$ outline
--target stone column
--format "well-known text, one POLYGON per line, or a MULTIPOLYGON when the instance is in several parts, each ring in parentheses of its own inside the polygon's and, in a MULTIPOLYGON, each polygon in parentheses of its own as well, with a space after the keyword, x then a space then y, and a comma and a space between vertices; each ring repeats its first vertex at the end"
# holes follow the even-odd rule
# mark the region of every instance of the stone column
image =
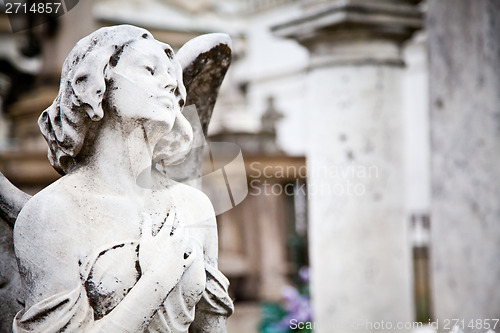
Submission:
MULTIPOLYGON (((431 226, 433 270, 433 293, 435 317, 441 321, 452 318, 464 320, 465 332, 486 332, 485 319, 500 318, 500 206, 500 2, 496 0, 460 1, 447 0, 430 0, 428 11, 428 30, 430 73, 432 214, 431 226)), ((495 331, 500 332, 500 325, 496 325, 495 331)))
MULTIPOLYGON (((403 63, 401 56, 401 43, 409 38, 413 32, 421 27, 421 16, 413 1, 356 1, 347 0, 313 3, 306 9, 304 16, 273 28, 275 33, 281 36, 294 38, 309 49, 311 60, 307 83, 308 117, 310 122, 303 129, 309 131, 307 157, 310 219, 309 226, 314 318, 317 332, 393 332, 398 322, 406 324, 413 320, 411 264, 407 221, 405 217, 403 145, 403 105, 402 101, 403 63)), ((397 332, 407 332, 404 327, 398 327, 397 332)))

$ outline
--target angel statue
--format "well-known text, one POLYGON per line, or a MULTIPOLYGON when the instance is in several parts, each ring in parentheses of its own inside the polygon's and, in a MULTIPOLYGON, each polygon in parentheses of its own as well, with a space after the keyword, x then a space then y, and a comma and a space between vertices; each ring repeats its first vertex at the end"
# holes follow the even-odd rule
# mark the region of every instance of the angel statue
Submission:
MULTIPOLYGON (((54 102, 39 117, 39 127, 49 146, 50 164, 64 176, 31 198, 14 188, 5 178, 0 178, 0 214, 5 220, 14 222, 14 247, 24 291, 24 307, 13 319, 13 332, 225 332, 226 319, 233 311, 232 301, 228 294, 228 280, 217 268, 217 230, 214 212, 210 200, 198 189, 173 180, 157 170, 156 165, 176 165, 192 153, 193 128, 182 113, 184 105, 196 104, 202 124, 201 129, 205 134, 220 84, 230 63, 231 49, 229 36, 222 34, 207 34, 191 40, 175 54, 170 46, 158 41, 146 30, 128 24, 100 29, 79 41, 68 56, 63 66, 59 93, 54 102)), ((191 162, 185 164, 184 175, 200 173, 199 156, 190 156, 191 162)))

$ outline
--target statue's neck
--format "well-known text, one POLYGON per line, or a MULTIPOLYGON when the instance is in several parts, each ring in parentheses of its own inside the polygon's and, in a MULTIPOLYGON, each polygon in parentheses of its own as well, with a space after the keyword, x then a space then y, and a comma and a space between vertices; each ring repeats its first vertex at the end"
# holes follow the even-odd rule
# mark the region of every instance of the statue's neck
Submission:
POLYGON ((103 187, 113 193, 139 193, 146 189, 150 189, 152 184, 151 173, 152 152, 157 140, 151 141, 146 132, 143 125, 136 125, 131 129, 127 129, 119 124, 111 124, 104 122, 97 132, 88 162, 81 168, 77 172, 83 172, 96 184, 102 189, 103 187))

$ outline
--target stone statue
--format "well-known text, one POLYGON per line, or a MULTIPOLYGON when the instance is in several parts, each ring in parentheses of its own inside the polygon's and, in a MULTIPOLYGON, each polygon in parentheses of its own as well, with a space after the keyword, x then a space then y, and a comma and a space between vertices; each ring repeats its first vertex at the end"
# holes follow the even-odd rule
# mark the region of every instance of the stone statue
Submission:
POLYGON ((0 214, 9 222, 16 216, 14 231, 14 246, 25 293, 25 306, 13 320, 13 332, 225 332, 225 321, 234 309, 227 290, 229 282, 217 268, 217 232, 214 212, 209 200, 199 189, 173 181, 157 170, 156 165, 175 165, 187 158, 183 172, 187 178, 200 174, 201 158, 189 150, 193 140, 193 129, 182 113, 183 105, 195 104, 202 122, 201 129, 205 134, 218 90, 230 62, 230 39, 224 34, 203 35, 190 41, 175 55, 171 47, 155 40, 147 30, 127 25, 99 29, 80 41, 69 54, 63 66, 59 93, 55 101, 39 118, 40 128, 49 145, 49 161, 64 176, 28 200, 8 182, 0 193, 0 214))

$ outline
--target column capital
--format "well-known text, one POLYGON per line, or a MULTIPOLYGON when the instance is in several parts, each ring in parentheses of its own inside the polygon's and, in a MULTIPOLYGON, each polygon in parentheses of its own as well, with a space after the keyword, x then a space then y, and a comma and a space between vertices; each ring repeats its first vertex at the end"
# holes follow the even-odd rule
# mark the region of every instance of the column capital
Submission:
POLYGON ((272 30, 276 36, 296 39, 300 43, 309 48, 317 43, 342 41, 383 40, 399 44, 410 38, 413 32, 422 28, 423 22, 423 16, 418 4, 421 0, 332 0, 330 1, 308 1, 304 7, 304 11, 301 16, 273 26, 272 30))

